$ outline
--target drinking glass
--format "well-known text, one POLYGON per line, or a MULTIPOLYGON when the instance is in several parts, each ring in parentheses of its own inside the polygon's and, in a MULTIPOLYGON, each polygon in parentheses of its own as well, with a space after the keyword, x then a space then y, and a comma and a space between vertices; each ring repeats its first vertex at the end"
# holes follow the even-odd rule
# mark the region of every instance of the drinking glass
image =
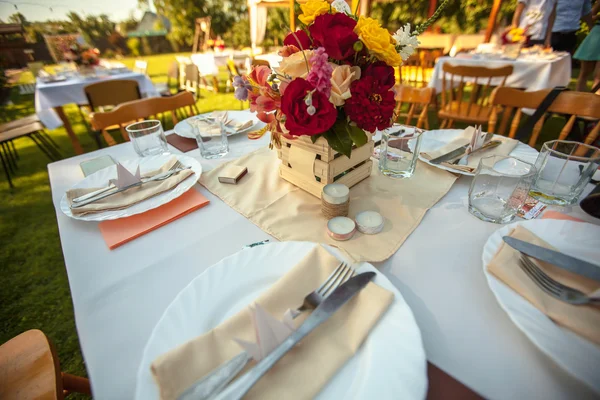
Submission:
POLYGON ((535 165, 539 172, 533 184, 530 195, 543 203, 557 205, 566 205, 575 203, 597 169, 600 162, 600 149, 593 146, 571 141, 553 140, 543 144, 542 149, 537 158, 535 165))
POLYGON ((222 157, 229 152, 227 132, 223 121, 217 120, 213 123, 209 124, 191 124, 200 150, 201 156, 206 159, 214 159, 222 157))
POLYGON ((517 212, 523 205, 527 198, 530 187, 537 171, 534 165, 509 156, 489 156, 481 159, 477 168, 469 190, 469 212, 484 221, 503 224, 512 221, 515 217, 517 212))
POLYGON ((134 148, 137 154, 142 157, 166 153, 169 153, 166 138, 160 121, 156 120, 148 120, 128 125, 126 128, 134 148))
POLYGON ((414 173, 416 167, 423 130, 413 127, 395 125, 387 129, 382 132, 382 141, 380 149, 379 169, 383 175, 395 178, 410 178, 414 173))

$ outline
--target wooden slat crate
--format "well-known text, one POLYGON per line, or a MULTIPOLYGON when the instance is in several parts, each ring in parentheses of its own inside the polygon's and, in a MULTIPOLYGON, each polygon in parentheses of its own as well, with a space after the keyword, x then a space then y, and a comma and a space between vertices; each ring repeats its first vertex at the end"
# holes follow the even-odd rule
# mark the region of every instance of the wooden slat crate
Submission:
POLYGON ((291 141, 281 136, 282 146, 278 151, 278 156, 281 160, 280 171, 280 176, 284 179, 319 198, 320 198, 323 186, 330 183, 342 183, 351 187, 370 176, 372 167, 371 155, 373 154, 374 144, 372 140, 358 148, 354 147, 350 158, 338 153, 332 149, 324 138, 320 138, 313 144, 309 137, 304 136, 291 141), (292 146, 297 146, 303 150, 314 153, 315 157, 313 168, 314 172, 312 176, 304 174, 290 165, 289 156, 292 146))

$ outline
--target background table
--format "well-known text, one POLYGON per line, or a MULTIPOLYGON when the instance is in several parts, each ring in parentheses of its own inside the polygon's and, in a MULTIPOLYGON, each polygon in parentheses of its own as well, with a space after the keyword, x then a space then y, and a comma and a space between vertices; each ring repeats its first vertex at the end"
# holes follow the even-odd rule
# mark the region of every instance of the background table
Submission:
MULTIPOLYGON (((529 58, 519 58, 515 60, 505 60, 494 58, 489 58, 484 55, 477 55, 475 56, 466 54, 462 56, 452 57, 440 57, 435 66, 428 86, 435 88, 437 93, 441 93, 442 89, 442 78, 443 74, 442 67, 445 63, 449 63, 453 65, 459 65, 476 66, 492 68, 496 68, 508 65, 514 65, 514 72, 507 78, 505 86, 519 88, 527 88, 528 91, 533 91, 569 85, 571 75, 571 59, 569 55, 564 55, 552 60, 548 60, 529 58)), ((496 82, 492 81, 492 84, 498 84, 501 82, 496 82)))
MULTIPOLYGON (((112 251, 106 247, 96 223, 73 220, 62 214, 59 207, 60 199, 68 188, 83 178, 78 163, 107 153, 117 160, 136 157, 131 144, 127 143, 48 165, 53 197, 74 307, 78 335, 96 399, 129 399, 133 396, 137 371, 147 339, 166 307, 186 285, 208 267, 250 243, 272 238, 199 185, 195 187, 211 201, 209 205, 112 251)), ((393 257, 376 265, 401 292, 412 309, 421 331, 428 360, 487 398, 585 399, 594 397, 593 393, 558 367, 531 343, 502 310, 489 289, 482 268, 482 248, 487 239, 500 226, 478 220, 467 212, 467 193, 471 178, 461 177, 446 196, 427 213, 422 222, 393 257)), ((256 141, 250 141, 243 134, 230 137, 231 157, 268 145, 268 135, 256 141)), ((575 207, 562 210, 592 223, 592 218, 575 207)), ((209 169, 220 161, 201 162, 209 169)), ((186 154, 199 158, 198 149, 186 154)))
POLYGON ((84 91, 84 87, 90 84, 106 80, 123 79, 135 80, 138 82, 141 94, 145 97, 157 97, 159 95, 148 76, 135 72, 127 72, 119 74, 85 78, 79 77, 72 77, 66 81, 50 83, 44 83, 38 79, 35 91, 35 107, 36 113, 44 125, 49 129, 55 129, 64 125, 67 132, 77 153, 82 155, 83 151, 67 117, 64 112, 63 106, 67 104, 87 104, 88 101, 84 91))

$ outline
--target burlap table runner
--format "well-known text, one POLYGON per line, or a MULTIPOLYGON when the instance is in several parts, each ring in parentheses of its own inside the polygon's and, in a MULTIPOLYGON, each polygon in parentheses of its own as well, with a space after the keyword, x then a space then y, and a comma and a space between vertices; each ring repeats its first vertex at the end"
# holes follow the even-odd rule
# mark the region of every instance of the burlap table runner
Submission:
POLYGON ((321 203, 319 199, 282 179, 279 175, 279 161, 275 152, 265 147, 201 175, 200 183, 230 206, 269 234, 281 241, 307 241, 330 244, 341 249, 356 261, 382 262, 394 254, 420 222, 428 209, 440 200, 450 189, 457 177, 450 173, 419 162, 413 177, 409 179, 393 179, 380 175, 376 161, 371 176, 350 189, 349 217, 354 218, 357 213, 367 210, 378 211, 386 221, 382 232, 376 235, 367 235, 357 232, 352 239, 342 243, 331 239, 326 232, 327 219, 321 214, 321 203), (236 185, 221 184, 218 180, 219 174, 229 163, 248 167, 248 174, 236 185))

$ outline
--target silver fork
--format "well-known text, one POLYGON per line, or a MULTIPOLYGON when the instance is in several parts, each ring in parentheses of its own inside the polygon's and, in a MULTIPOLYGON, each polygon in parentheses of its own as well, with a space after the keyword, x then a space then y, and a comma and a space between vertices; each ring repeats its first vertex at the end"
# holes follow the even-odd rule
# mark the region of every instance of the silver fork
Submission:
MULTIPOLYGON (((106 187, 93 192, 88 193, 73 199, 73 203, 76 203, 84 201, 92 198, 103 193, 107 192, 108 190, 116 188, 117 187, 112 184, 110 184, 106 187)), ((166 171, 165 172, 171 171, 179 168, 183 168, 184 167, 183 163, 182 165, 178 159, 177 162, 166 171)), ((145 179, 149 179, 153 177, 147 177, 149 178, 143 178, 145 179)))
POLYGON ((520 262, 520 266, 525 273, 538 285, 538 287, 551 296, 556 298, 564 302, 574 305, 583 305, 591 303, 600 302, 600 298, 590 297, 578 290, 564 285, 550 277, 545 272, 526 256, 521 253, 520 262))
MULTIPOLYGON (((209 399, 223 390, 237 375, 246 365, 252 358, 244 351, 221 365, 210 372, 183 392, 178 398, 178 400, 202 400, 209 399)), ((322 285, 307 295, 304 299, 302 305, 291 312, 294 319, 304 311, 315 309, 330 293, 346 281, 352 277, 355 273, 354 269, 343 261, 327 278, 322 285)))

